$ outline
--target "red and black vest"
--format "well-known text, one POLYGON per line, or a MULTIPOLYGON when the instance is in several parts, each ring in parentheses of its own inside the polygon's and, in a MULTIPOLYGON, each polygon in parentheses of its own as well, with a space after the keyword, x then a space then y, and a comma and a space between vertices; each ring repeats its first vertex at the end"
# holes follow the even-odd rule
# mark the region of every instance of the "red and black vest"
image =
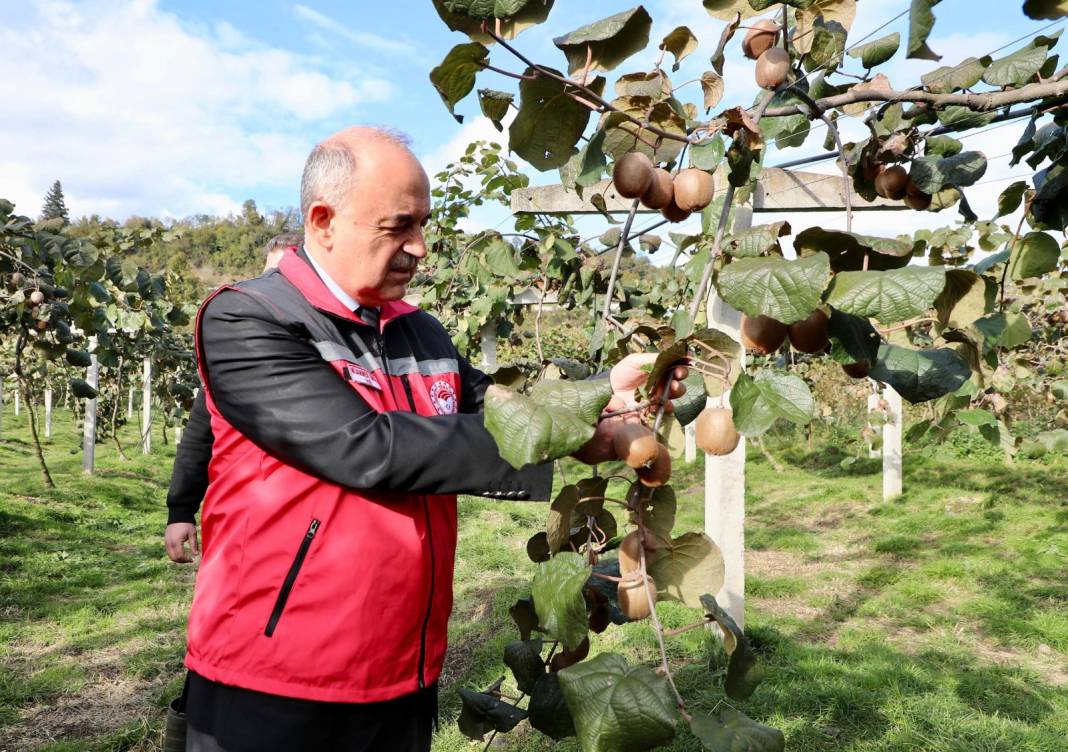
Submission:
MULTIPOLYGON (((330 702, 376 702, 411 693, 438 680, 445 654, 457 533, 456 498, 347 488, 301 472, 256 445, 224 419, 212 396, 211 379, 199 357, 214 439, 208 486, 202 510, 202 557, 189 621, 187 667, 209 680, 272 694, 330 702)), ((277 272, 227 288, 260 298, 282 325, 310 341, 326 363, 376 411, 411 411, 427 417, 455 411, 462 396, 456 353, 440 324, 414 307, 398 301, 382 306, 379 333, 382 351, 357 347, 352 333, 368 327, 336 300, 309 265, 291 251, 286 253, 277 272), (406 328, 405 347, 389 347, 391 331, 406 328)), ((203 309, 197 321, 198 356, 203 309)))

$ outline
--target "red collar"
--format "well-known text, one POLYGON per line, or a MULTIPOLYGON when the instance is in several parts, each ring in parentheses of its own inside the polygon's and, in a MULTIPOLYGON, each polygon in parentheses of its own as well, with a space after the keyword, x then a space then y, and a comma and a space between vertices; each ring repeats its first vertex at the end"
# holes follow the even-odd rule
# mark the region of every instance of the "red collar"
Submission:
MULTIPOLYGON (((361 324, 366 325, 355 313, 344 306, 326 286, 311 265, 300 256, 301 252, 291 248, 285 251, 279 263, 279 270, 301 293, 313 306, 321 311, 361 324)), ((388 301, 381 306, 380 329, 394 319, 418 311, 418 307, 399 301, 388 301)))

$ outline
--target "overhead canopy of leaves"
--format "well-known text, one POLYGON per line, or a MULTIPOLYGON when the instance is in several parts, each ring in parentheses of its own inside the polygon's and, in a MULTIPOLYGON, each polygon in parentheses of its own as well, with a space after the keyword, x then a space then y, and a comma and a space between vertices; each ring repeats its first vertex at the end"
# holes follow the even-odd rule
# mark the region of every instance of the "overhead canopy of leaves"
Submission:
POLYGON ((454 46, 439 65, 430 72, 430 80, 453 116, 459 122, 463 122, 463 117, 455 114, 454 105, 468 95, 473 88, 477 73, 483 69, 484 63, 488 56, 488 49, 477 41, 454 46))
POLYGON ((657 100, 671 95, 672 89, 671 81, 660 71, 628 73, 617 79, 614 86, 618 97, 647 97, 651 100, 657 100))
POLYGON ((988 55, 982 58, 969 57, 955 66, 942 66, 920 77, 922 82, 933 93, 948 93, 962 89, 969 89, 974 86, 982 79, 984 72, 992 60, 988 55))
POLYGON ((559 681, 573 718, 576 730, 584 752, 640 752, 666 744, 674 738, 678 713, 675 697, 666 678, 658 676, 645 666, 629 666, 623 656, 613 653, 603 653, 558 672, 559 681))
POLYGON ((592 570, 581 555, 571 552, 561 552, 548 561, 540 564, 533 580, 532 593, 540 624, 552 637, 560 641, 567 650, 574 650, 587 637, 588 625, 585 599, 583 595, 583 589, 592 570))
POLYGON ((1029 45, 989 64, 982 76, 983 81, 993 86, 1019 86, 1029 81, 1042 67, 1045 62, 1048 50, 1045 46, 1029 45))
MULTIPOLYGON (((567 162, 575 152, 575 147, 586 128, 592 111, 565 94, 565 84, 548 76, 542 75, 532 79, 519 82, 520 103, 519 110, 509 129, 509 148, 536 168, 543 171, 559 167, 567 162)), ((602 91, 606 81, 601 76, 589 85, 596 91, 602 91)), ((533 75, 534 69, 528 68, 525 75, 533 75)))
POLYGON ((712 17, 722 20, 733 21, 739 14, 743 20, 759 14, 763 10, 755 10, 748 0, 702 0, 703 6, 712 17))
POLYGON ((624 60, 647 47, 652 20, 642 5, 633 9, 612 15, 599 21, 586 25, 553 40, 554 45, 563 51, 568 60, 570 75, 586 69, 587 59, 590 63, 589 70, 611 71, 624 60))
POLYGON ((810 39, 808 52, 802 59, 804 70, 811 72, 825 66, 829 70, 836 66, 841 59, 846 47, 847 30, 838 22, 827 21, 822 16, 817 16, 810 31, 806 30, 806 36, 797 41, 803 44, 810 39))
POLYGON ((975 183, 986 173, 987 161, 983 153, 970 151, 947 157, 927 156, 917 158, 912 161, 909 177, 920 190, 930 194, 937 193, 947 186, 952 186, 957 188, 966 187, 975 183))
POLYGON ((830 277, 830 262, 826 254, 817 253, 805 258, 787 260, 779 256, 736 259, 721 270, 716 285, 719 295, 731 305, 752 317, 766 315, 788 324, 804 319, 820 304, 823 291, 830 277))
POLYGON ((1024 13, 1029 17, 1037 20, 1054 19, 1068 16, 1068 0, 1025 0, 1023 7, 1024 13))
POLYGON ((708 752, 783 752, 785 748, 785 738, 781 731, 754 721, 736 709, 730 708, 713 715, 698 713, 693 714, 690 724, 691 731, 697 737, 708 752))
POLYGON ((585 381, 544 381, 536 385, 530 396, 519 394, 499 385, 493 385, 487 390, 485 400, 485 425, 497 443, 501 456, 516 468, 565 456, 579 449, 593 436, 595 423, 611 396, 611 386, 607 379, 585 381))
POLYGON ((644 135, 640 134, 637 126, 622 113, 628 114, 643 120, 647 114, 650 124, 685 137, 685 120, 666 100, 653 105, 649 97, 627 96, 618 98, 611 103, 622 112, 608 112, 602 118, 600 127, 605 130, 604 150, 615 159, 630 151, 641 151, 650 157, 654 163, 666 163, 675 159, 684 145, 676 139, 660 139, 660 145, 655 149, 645 142, 657 143, 648 137, 648 132, 644 135))
POLYGON ((886 62, 895 55, 900 45, 900 34, 895 32, 885 36, 850 49, 847 54, 851 57, 860 59, 863 66, 868 69, 873 68, 886 62))
POLYGON ((1056 241, 1048 234, 1044 232, 1030 232, 1025 235, 1013 246, 1010 257, 1008 273, 1013 280, 1017 281, 1031 277, 1037 277, 1053 271, 1059 267, 1061 251, 1056 241))
POLYGON ((870 373, 871 378, 889 384, 908 401, 915 403, 933 400, 957 390, 971 375, 971 370, 963 357, 954 350, 946 348, 919 350, 884 343, 880 348, 878 358, 870 373))
POLYGON ((897 323, 922 314, 932 305, 945 286, 945 267, 909 267, 881 272, 875 271, 843 272, 836 275, 828 293, 827 302, 834 307, 846 313, 873 318, 884 324, 897 323))
POLYGON ((758 371, 755 378, 743 373, 735 383, 730 395, 730 400, 735 426, 739 433, 748 437, 758 436, 768 430, 777 418, 782 418, 799 425, 806 425, 815 415, 815 402, 805 381, 798 376, 767 369, 758 371))
POLYGON ((496 26, 496 22, 490 19, 497 18, 501 19, 501 36, 506 39, 514 39, 522 30, 545 21, 553 6, 554 0, 433 0, 434 7, 450 30, 466 33, 472 40, 491 45, 495 40, 481 29, 484 20, 490 21, 490 27, 496 26), (500 14, 508 11, 513 11, 505 16, 500 14))
MULTIPOLYGON (((701 596, 708 592, 718 592, 723 585, 724 573, 724 563, 721 551, 705 533, 689 532, 671 540, 670 548, 658 550, 658 555, 648 569, 656 584, 659 598, 679 601, 692 608, 700 608, 701 596)), ((670 499, 674 507, 674 492, 670 499)), ((672 508, 671 515, 673 520, 675 512, 672 508)))
POLYGON ((941 1, 939 0, 912 0, 910 8, 909 27, 909 36, 906 57, 937 61, 941 59, 927 44, 927 40, 934 26, 935 18, 931 9, 941 1))
POLYGON ((800 256, 809 256, 816 253, 826 253, 830 258, 831 269, 836 272, 862 269, 865 253, 869 255, 869 269, 874 270, 896 269, 907 265, 913 254, 915 246, 913 242, 898 239, 882 238, 814 227, 810 227, 798 234, 794 240, 794 246, 800 256))
POLYGON ((795 49, 801 54, 807 54, 815 58, 815 68, 827 64, 840 52, 844 50, 846 35, 851 28, 856 16, 856 0, 815 0, 795 12, 796 26, 793 36, 795 49), (834 41, 833 48, 820 49, 821 43, 818 38, 821 33, 835 37, 841 41, 834 41))

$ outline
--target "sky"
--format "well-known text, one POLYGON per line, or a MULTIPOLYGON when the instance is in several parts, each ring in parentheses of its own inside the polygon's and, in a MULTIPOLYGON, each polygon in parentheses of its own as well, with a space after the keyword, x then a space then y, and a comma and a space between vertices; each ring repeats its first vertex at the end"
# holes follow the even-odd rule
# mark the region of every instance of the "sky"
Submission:
MULTIPOLYGON (((19 212, 36 216, 51 182, 61 179, 71 216, 97 214, 121 220, 134 215, 171 217, 236 212, 249 197, 263 210, 297 205, 302 164, 315 142, 346 125, 366 123, 390 126, 411 135, 414 150, 432 175, 476 139, 505 140, 480 113, 474 94, 457 106, 465 123, 453 121, 429 81, 428 73, 464 35, 447 30, 428 0, 303 0, 1 0, 0 79, 7 83, 0 133, 0 196, 14 201, 19 212)), ((985 54, 1050 25, 1025 18, 1018 0, 944 0, 934 8, 937 22, 929 45, 944 57, 942 63, 905 60, 903 49, 882 69, 897 88, 907 88, 934 67, 985 54)), ((515 45, 536 61, 563 68, 566 64, 552 37, 633 6, 610 0, 557 0, 547 23, 521 33, 515 45)), ((650 40, 658 40, 677 25, 688 25, 702 43, 702 50, 685 61, 676 82, 699 77, 725 23, 708 15, 698 0, 650 0, 644 4, 655 21, 650 40)), ((1031 173, 1025 164, 1009 169, 1007 156, 1023 127, 1021 122, 968 137, 965 148, 985 152, 991 163, 983 182, 967 192, 979 217, 991 216, 997 195, 1017 176, 1031 173)), ((869 213, 857 216, 853 229, 866 234, 890 235, 957 222, 955 209, 937 213, 869 213)), ((752 103, 757 92, 750 62, 741 57, 739 33, 727 50, 725 106, 752 103)), ((907 9, 910 0, 860 0, 850 39, 851 44, 907 9)), ((608 74, 610 82, 623 73, 651 68, 658 54, 653 44, 608 74)), ((767 165, 822 151, 822 131, 801 148, 769 153, 767 165)), ((805 226, 845 227, 841 213, 795 216, 795 232, 805 226)), ((506 226, 508 213, 490 208, 471 215, 470 228, 506 226)), ((476 86, 515 91, 514 80, 483 71, 476 86)), ((492 49, 491 63, 512 71, 523 66, 505 50, 492 49)), ((866 135, 859 118, 845 119, 842 128, 845 141, 866 135)), ((876 37, 898 30, 907 39, 907 14, 875 33, 876 37)), ((527 167, 534 184, 558 183, 557 172, 539 173, 527 167)), ((834 173, 833 161, 800 169, 834 173)), ((691 84, 684 99, 699 101, 700 87, 691 84)), ((760 213, 757 223, 786 217, 760 213)), ((1021 47, 1026 41, 1002 49, 995 58, 1021 47)), ((605 223, 590 217, 580 227, 605 223)))

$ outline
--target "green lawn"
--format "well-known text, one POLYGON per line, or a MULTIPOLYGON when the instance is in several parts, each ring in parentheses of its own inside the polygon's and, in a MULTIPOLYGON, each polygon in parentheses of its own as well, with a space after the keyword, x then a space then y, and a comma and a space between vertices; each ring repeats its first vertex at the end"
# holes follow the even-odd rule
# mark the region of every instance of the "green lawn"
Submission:
MULTIPOLYGON (((862 460, 844 469, 835 447, 812 452, 781 438, 769 445, 787 471, 778 474, 754 450, 748 468, 747 632, 768 668, 768 679, 739 709, 784 731, 790 750, 1017 752, 1062 752, 1068 740, 1068 460, 1050 457, 1009 466, 982 444, 967 442, 906 455, 905 496, 884 505, 878 462, 862 460)), ((0 442, 0 750, 157 750, 165 702, 179 690, 185 613, 193 581, 193 568, 170 564, 163 551, 164 501, 173 443, 123 462, 109 444, 98 448, 98 474, 82 476, 76 435, 65 413, 57 414, 55 436, 45 449, 59 489, 43 492, 23 416, 15 418, 7 405, 0 442)), ((516 635, 506 609, 527 592, 534 567, 525 556, 525 541, 545 521, 546 505, 464 499, 450 652, 444 676, 443 723, 434 750, 482 750, 456 731, 456 685, 480 687, 502 675, 501 650, 516 635)), ((681 690, 693 709, 711 710, 720 700, 725 658, 717 642, 699 629, 667 642, 681 690)), ((635 661, 658 662, 655 638, 646 624, 631 624, 595 638, 593 651, 620 651, 635 661)), ((678 530, 702 527, 702 469, 677 468, 675 485, 680 495, 678 530)), ((522 725, 495 750, 578 750, 573 740, 555 744, 522 725)), ((668 602, 657 607, 668 629, 696 621, 698 613, 668 602)), ((698 750, 697 740, 682 730, 671 750, 698 750)))

